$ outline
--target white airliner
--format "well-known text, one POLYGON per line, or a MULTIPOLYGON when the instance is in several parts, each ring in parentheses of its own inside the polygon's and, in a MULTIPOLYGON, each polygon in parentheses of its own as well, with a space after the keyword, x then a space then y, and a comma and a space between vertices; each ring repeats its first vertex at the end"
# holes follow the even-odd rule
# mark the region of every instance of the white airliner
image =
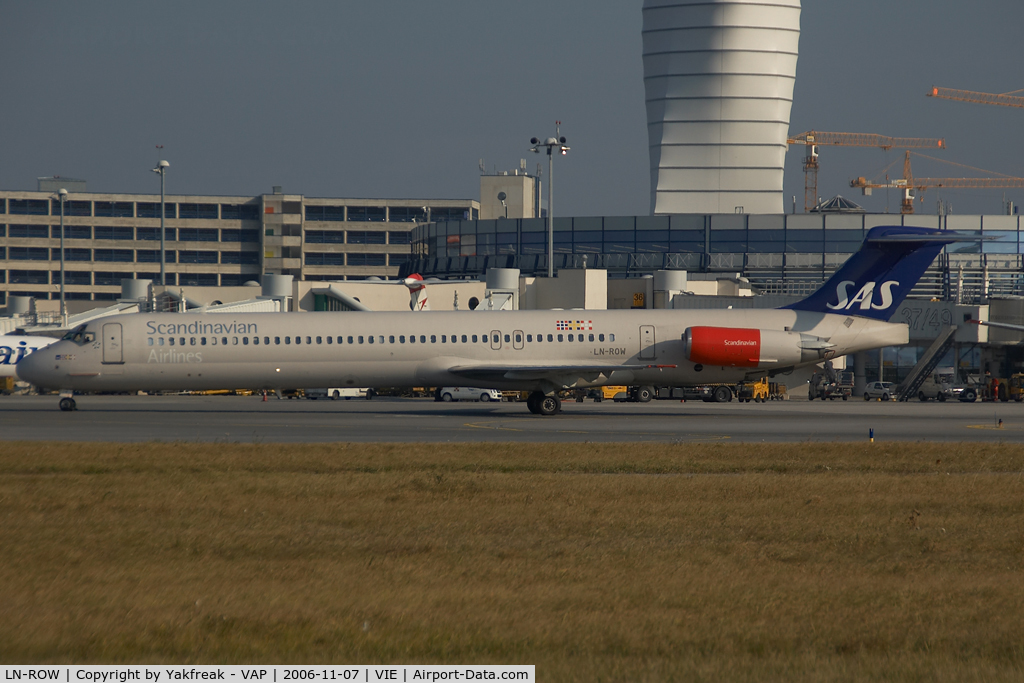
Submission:
POLYGON ((21 335, 2 335, 0 339, 0 377, 16 377, 16 366, 31 352, 55 343, 58 338, 21 335))
POLYGON ((256 389, 287 389, 314 386, 478 386, 531 391, 528 407, 534 414, 551 415, 560 411, 559 390, 604 385, 646 385, 683 386, 758 378, 839 355, 909 342, 908 326, 886 322, 945 244, 965 239, 958 234, 922 228, 892 226, 872 228, 861 247, 818 292, 795 304, 775 310, 589 310, 434 312, 418 315, 390 312, 345 312, 225 314, 177 313, 110 316, 78 327, 45 352, 27 357, 19 367, 19 375, 36 386, 62 390, 61 409, 75 409, 72 392, 142 390, 209 389, 244 386, 256 389))

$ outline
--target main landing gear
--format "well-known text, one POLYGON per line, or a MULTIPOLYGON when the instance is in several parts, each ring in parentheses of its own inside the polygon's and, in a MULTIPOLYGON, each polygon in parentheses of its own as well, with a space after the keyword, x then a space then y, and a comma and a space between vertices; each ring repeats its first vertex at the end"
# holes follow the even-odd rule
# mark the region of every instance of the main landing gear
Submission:
POLYGON ((59 404, 60 410, 65 412, 72 411, 76 410, 76 403, 74 399, 65 397, 60 399, 59 404))
POLYGON ((542 392, 538 391, 533 391, 527 399, 527 405, 531 413, 547 416, 554 415, 560 412, 561 406, 561 402, 557 395, 546 395, 542 392))

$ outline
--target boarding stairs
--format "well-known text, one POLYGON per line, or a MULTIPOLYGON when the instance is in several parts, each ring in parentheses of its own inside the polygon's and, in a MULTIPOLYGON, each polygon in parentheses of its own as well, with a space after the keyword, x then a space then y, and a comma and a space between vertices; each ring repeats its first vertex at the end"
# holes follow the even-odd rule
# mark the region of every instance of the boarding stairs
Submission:
POLYGON ((905 401, 915 396, 920 388, 932 373, 946 353, 953 346, 957 325, 947 325, 942 328, 938 335, 906 377, 897 388, 896 395, 898 401, 905 401))

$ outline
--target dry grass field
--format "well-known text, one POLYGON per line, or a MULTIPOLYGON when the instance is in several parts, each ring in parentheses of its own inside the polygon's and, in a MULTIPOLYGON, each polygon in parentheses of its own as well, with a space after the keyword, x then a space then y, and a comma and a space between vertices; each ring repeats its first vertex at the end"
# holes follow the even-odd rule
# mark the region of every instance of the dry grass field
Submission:
POLYGON ((785 680, 1016 681, 1024 680, 1024 446, 955 444, 642 445, 353 445, 55 444, 7 442, 0 448, 0 663, 536 663, 539 681, 785 680))

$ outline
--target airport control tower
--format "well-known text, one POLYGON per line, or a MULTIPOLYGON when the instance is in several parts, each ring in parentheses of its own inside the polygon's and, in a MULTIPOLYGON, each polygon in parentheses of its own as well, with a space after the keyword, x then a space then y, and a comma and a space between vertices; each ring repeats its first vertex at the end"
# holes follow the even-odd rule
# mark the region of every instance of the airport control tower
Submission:
POLYGON ((653 214, 706 213, 783 213, 783 183, 784 161, 797 64, 801 6, 799 0, 645 0, 643 8, 643 52, 651 175, 651 209, 653 214))

